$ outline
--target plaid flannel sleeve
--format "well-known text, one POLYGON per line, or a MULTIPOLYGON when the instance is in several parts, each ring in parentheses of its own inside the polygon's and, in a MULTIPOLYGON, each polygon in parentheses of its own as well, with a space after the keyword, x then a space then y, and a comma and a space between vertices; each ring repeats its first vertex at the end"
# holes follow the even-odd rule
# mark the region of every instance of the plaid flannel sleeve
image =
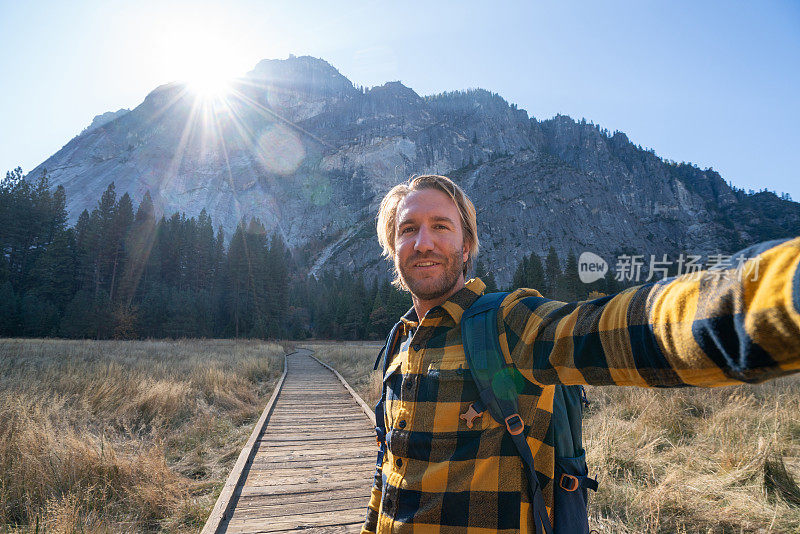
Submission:
POLYGON ((376 532, 382 494, 382 467, 376 467, 375 478, 371 491, 371 495, 367 511, 365 522, 361 530, 361 534, 373 534, 376 532))
POLYGON ((565 303, 546 299, 534 290, 518 290, 506 297, 499 320, 501 342, 526 379, 543 384, 621 385, 651 387, 713 386, 762 381, 800 371, 800 242, 799 238, 761 243, 737 253, 738 268, 702 272, 631 288, 615 295, 585 302, 565 303))

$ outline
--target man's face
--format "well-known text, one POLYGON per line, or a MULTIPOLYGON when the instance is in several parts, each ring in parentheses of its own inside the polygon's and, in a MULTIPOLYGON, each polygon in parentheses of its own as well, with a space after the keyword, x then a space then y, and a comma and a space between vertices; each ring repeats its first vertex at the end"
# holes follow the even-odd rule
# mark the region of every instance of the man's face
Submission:
POLYGON ((423 301, 435 300, 448 295, 458 282, 463 285, 463 267, 468 258, 468 250, 465 251, 463 231, 458 210, 453 200, 446 193, 433 189, 427 189, 412 192, 402 199, 397 207, 395 247, 395 265, 402 281, 415 297, 423 301))

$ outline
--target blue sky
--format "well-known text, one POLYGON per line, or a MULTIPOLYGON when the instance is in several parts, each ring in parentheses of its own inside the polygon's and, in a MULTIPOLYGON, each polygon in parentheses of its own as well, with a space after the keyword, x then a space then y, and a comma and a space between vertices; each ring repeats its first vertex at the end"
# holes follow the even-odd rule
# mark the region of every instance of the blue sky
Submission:
POLYGON ((157 85, 210 72, 228 76, 242 75, 262 59, 309 54, 327 60, 357 85, 371 86, 398 79, 421 94, 476 87, 492 90, 542 120, 559 113, 625 132, 634 143, 653 149, 662 157, 712 167, 739 187, 787 192, 800 201, 800 2, 649 2, 464 2, 291 2, 275 1, 181 2, 123 1, 23 2, 0 0, 0 73, 3 77, 0 92, 0 172, 21 165, 26 172, 54 153, 102 112, 135 107, 157 85))

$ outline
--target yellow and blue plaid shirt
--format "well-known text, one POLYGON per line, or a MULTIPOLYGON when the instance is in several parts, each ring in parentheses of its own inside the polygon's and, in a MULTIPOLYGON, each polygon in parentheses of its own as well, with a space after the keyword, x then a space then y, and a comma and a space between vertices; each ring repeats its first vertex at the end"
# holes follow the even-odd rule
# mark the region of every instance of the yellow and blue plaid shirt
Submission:
MULTIPOLYGON (((554 462, 553 432, 550 426, 555 384, 573 384, 656 387, 713 386, 758 382, 798 371, 800 360, 800 238, 759 244, 738 254, 747 259, 738 271, 705 271, 632 288, 615 295, 585 302, 566 303, 545 299, 536 290, 520 289, 505 297, 498 316, 501 347, 526 380, 518 404, 547 507, 552 521, 554 462)), ((486 288, 479 279, 473 279, 443 304, 431 309, 419 323, 412 309, 403 319, 407 335, 385 374, 387 450, 382 467, 377 470, 363 532, 392 532, 452 534, 534 532, 523 464, 506 430, 486 412, 470 430, 459 416, 479 397, 465 361, 459 325, 462 314, 486 288)))

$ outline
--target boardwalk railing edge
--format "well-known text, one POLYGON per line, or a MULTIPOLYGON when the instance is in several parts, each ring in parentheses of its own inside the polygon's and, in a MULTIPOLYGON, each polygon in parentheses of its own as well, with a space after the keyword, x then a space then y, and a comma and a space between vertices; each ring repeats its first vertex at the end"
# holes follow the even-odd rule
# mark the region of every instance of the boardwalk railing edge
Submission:
POLYGON ((312 354, 311 357, 323 366, 335 374, 335 375, 354 398, 371 421, 373 426, 375 426, 375 416, 374 412, 364 400, 357 394, 340 374, 333 368, 327 364, 321 361, 312 354))
POLYGON ((284 367, 283 372, 265 408, 255 426, 246 444, 242 450, 226 482, 200 534, 216 534, 221 524, 227 519, 233 495, 239 483, 245 468, 251 461, 256 449, 256 444, 265 427, 286 378, 288 369, 286 359, 291 353, 284 355, 284 367))

